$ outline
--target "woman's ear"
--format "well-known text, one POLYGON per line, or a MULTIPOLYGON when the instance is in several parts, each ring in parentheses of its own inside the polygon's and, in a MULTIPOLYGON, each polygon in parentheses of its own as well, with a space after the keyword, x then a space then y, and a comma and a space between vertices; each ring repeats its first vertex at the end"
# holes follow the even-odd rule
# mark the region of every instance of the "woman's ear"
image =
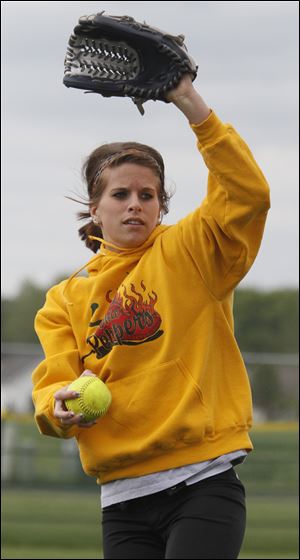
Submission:
POLYGON ((97 214, 97 207, 93 206, 95 207, 90 207, 90 213, 92 220, 95 225, 99 225, 100 226, 102 225, 100 221, 99 216, 97 214))
POLYGON ((94 206, 90 206, 89 209, 91 217, 92 219, 95 216, 97 208, 94 206))

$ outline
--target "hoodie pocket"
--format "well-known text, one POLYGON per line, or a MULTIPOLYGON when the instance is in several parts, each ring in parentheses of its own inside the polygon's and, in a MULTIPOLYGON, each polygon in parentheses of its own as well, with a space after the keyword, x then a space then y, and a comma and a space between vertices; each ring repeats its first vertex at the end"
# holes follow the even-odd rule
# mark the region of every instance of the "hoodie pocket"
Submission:
POLYGON ((201 441, 205 434, 211 431, 210 427, 211 423, 203 399, 201 390, 181 360, 177 359, 160 365, 155 368, 147 369, 114 382, 108 384, 112 394, 112 404, 109 411, 111 427, 116 438, 120 431, 131 438, 141 451, 146 448, 159 452, 176 447, 188 446, 201 441))

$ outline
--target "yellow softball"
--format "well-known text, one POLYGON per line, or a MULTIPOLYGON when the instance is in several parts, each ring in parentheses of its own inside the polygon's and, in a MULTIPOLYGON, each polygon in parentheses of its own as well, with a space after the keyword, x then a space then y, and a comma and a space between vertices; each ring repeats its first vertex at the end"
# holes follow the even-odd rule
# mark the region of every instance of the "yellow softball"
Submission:
POLYGON ((111 403, 112 398, 110 391, 104 382, 98 378, 93 376, 82 376, 69 385, 68 389, 79 393, 79 397, 72 399, 67 399, 64 401, 67 409, 74 412, 76 414, 83 414, 85 422, 90 422, 101 416, 105 415, 111 403))

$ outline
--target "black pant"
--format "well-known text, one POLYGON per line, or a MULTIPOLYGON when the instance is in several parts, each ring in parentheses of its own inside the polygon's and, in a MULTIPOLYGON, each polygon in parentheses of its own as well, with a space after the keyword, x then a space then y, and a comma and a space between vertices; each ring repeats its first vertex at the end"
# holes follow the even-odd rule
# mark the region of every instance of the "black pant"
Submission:
POLYGON ((180 485, 172 490, 164 491, 104 508, 102 513, 103 547, 105 559, 151 559, 218 559, 234 559, 238 557, 244 536, 246 516, 244 487, 233 468, 189 486, 180 485))

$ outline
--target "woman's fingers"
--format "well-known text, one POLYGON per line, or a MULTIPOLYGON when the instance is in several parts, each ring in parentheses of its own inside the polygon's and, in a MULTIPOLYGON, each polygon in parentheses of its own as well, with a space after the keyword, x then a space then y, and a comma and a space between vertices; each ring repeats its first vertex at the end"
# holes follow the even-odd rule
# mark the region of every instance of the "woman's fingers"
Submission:
MULTIPOLYGON (((82 414, 76 414, 72 411, 67 410, 64 401, 67 399, 75 399, 79 397, 79 393, 73 390, 69 390, 69 386, 65 386, 57 391, 54 395, 55 402, 54 411, 54 416, 58 419, 62 426, 70 427, 69 426, 77 425, 82 428, 88 428, 94 426, 97 421, 85 422, 84 417, 82 414)), ((92 376, 97 377, 94 373, 89 370, 84 370, 80 377, 87 376, 92 376)))

